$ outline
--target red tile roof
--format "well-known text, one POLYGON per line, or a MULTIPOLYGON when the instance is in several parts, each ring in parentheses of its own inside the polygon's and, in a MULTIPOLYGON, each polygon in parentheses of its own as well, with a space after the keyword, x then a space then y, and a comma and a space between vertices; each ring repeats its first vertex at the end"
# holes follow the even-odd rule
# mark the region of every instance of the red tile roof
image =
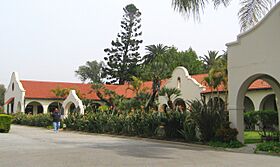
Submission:
MULTIPOLYGON (((249 90, 264 89, 270 89, 271 87, 268 83, 263 80, 259 79, 255 81, 249 86, 248 90, 249 88, 249 90)), ((214 90, 211 89, 204 80, 204 78, 208 76, 208 74, 199 74, 197 75, 192 75, 192 78, 196 79, 197 81, 198 82, 204 86, 205 86, 206 89, 201 93, 209 93, 214 90)), ((224 91, 224 85, 220 85, 218 88, 219 91, 224 91)))
MULTIPOLYGON (((55 99, 57 98, 54 93, 53 94, 51 90, 57 88, 57 87, 64 88, 71 88, 77 90, 83 98, 88 99, 99 100, 99 99, 96 94, 91 87, 91 84, 75 83, 58 82, 38 81, 21 80, 21 82, 26 92, 25 98, 51 99, 55 99)), ((130 98, 136 95, 135 94, 130 88, 129 90, 129 84, 125 83, 127 84, 121 85, 104 85, 107 89, 115 91, 117 94, 125 96, 126 98, 130 98)), ((264 81, 259 79, 254 82, 250 85, 249 90, 262 89, 266 89, 271 88, 269 84, 268 84, 264 81)), ((206 90, 201 93, 207 93, 211 92, 211 88, 207 85, 204 79, 209 74, 200 74, 196 75, 191 76, 201 84, 206 87, 206 90)), ((152 88, 152 81, 148 81, 143 83, 141 89, 146 89, 146 91, 150 92, 152 88)), ((221 85, 218 89, 219 91, 223 91, 225 86, 221 85)), ((164 86, 167 82, 167 80, 162 80, 162 84, 160 85, 164 86)))
MULTIPOLYGON (((57 98, 53 92, 51 90, 58 88, 69 88, 77 90, 83 98, 90 99, 99 100, 99 99, 96 94, 97 93, 94 93, 91 87, 91 84, 75 83, 55 82, 37 81, 33 81, 21 80, 21 82, 23 86, 26 91, 25 98, 35 98, 48 99, 52 98, 56 99, 57 98)), ((105 85, 106 88, 110 90, 115 90, 117 87, 117 85, 105 85)))

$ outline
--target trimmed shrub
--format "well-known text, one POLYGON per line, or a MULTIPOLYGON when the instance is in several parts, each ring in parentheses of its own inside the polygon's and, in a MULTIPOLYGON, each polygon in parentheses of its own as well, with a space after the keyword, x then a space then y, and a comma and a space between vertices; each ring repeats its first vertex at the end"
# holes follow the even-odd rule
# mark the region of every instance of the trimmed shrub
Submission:
POLYGON ((7 133, 9 132, 12 118, 12 116, 4 114, 0 114, 0 133, 7 133))
POLYGON ((149 112, 135 111, 127 113, 127 112, 120 113, 107 111, 108 112, 90 112, 84 115, 76 114, 72 114, 63 120, 68 129, 84 131, 98 133, 102 133, 119 134, 124 135, 137 136, 152 137, 157 136, 157 131, 161 125, 163 131, 168 135, 164 135, 164 137, 171 138, 183 138, 178 131, 183 128, 183 123, 185 119, 184 113, 175 112, 171 112, 167 114, 163 113, 155 112, 149 112))
POLYGON ((25 114, 20 112, 15 114, 14 114, 13 118, 12 123, 16 124, 32 126, 43 127, 47 127, 51 125, 52 125, 52 119, 50 113, 44 114, 37 114, 33 115, 25 114))

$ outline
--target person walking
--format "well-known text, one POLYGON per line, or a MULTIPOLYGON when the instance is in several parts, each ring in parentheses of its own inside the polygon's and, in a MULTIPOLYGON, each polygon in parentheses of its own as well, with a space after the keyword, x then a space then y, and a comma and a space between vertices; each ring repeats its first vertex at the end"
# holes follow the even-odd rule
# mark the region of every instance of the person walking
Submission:
POLYGON ((53 122, 54 132, 57 133, 60 127, 60 124, 61 114, 58 109, 59 108, 55 108, 55 109, 52 114, 53 122))

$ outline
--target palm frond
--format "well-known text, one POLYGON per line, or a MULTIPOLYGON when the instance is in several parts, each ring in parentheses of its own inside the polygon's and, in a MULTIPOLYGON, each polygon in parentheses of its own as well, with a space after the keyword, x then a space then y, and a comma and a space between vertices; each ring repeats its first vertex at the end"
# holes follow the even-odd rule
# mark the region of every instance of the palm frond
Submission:
POLYGON ((206 3, 208 3, 208 0, 172 0, 172 5, 174 8, 174 10, 178 11, 178 12, 187 16, 188 17, 192 14, 195 20, 199 20, 200 19, 200 15, 201 11, 203 13, 206 3))
POLYGON ((228 6, 231 0, 213 0, 214 6, 216 8, 222 4, 226 7, 228 6))
POLYGON ((239 20, 241 27, 241 31, 244 31, 253 26, 262 19, 265 14, 269 11, 274 4, 275 4, 276 0, 241 0, 241 6, 242 6, 238 13, 239 20))
MULTIPOLYGON (((184 15, 188 17, 191 15, 193 16, 195 20, 199 20, 200 18, 200 14, 204 12, 204 9, 206 5, 207 5, 209 1, 207 0, 172 0, 172 6, 175 8, 173 9, 184 15)), ((212 2, 214 6, 214 8, 216 8, 221 5, 226 6, 224 7, 228 6, 231 0, 212 0, 212 2)))

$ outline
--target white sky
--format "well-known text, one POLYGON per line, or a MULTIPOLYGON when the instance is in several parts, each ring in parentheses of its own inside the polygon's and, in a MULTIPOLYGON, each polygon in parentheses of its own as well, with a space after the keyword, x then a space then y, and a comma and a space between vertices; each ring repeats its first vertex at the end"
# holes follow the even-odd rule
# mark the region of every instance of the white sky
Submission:
POLYGON ((139 52, 143 55, 145 53, 144 46, 161 43, 169 46, 173 45, 180 50, 187 50, 190 46, 197 52, 198 56, 203 56, 209 50, 215 50, 219 51, 226 50, 225 44, 229 42, 235 41, 240 29, 237 15, 239 8, 238 1, 234 0, 229 7, 225 8, 221 6, 216 10, 213 9, 212 5, 207 8, 201 18, 201 22, 194 22, 192 18, 188 19, 174 11, 171 5, 171 0, 76 0, 0 0, 0 55, 1 59, 0 72, 0 82, 7 87, 12 71, 18 71, 20 79, 37 80, 79 82, 74 72, 80 65, 84 65, 86 61, 98 60, 103 60, 105 54, 103 50, 111 45, 111 41, 116 38, 117 34, 121 30, 120 25, 123 13, 123 9, 127 4, 134 3, 138 9, 142 12, 142 29, 143 34, 141 38, 144 41, 139 52))

